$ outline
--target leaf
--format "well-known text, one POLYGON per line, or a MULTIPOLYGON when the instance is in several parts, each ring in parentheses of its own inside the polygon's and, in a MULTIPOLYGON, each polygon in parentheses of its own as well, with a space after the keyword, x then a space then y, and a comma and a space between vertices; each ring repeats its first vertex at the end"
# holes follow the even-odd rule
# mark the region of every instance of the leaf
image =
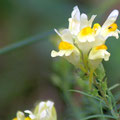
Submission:
POLYGON ((105 94, 108 88, 107 85, 107 81, 105 80, 106 81, 101 81, 101 85, 102 89, 104 92, 105 94))
POLYGON ((97 97, 91 95, 82 91, 78 90, 70 90, 68 91, 75 92, 76 92, 84 95, 95 99, 100 101, 102 100, 97 97))
POLYGON ((104 113, 103 112, 102 101, 100 101, 100 111, 103 116, 102 119, 105 120, 104 113))
POLYGON ((109 88, 110 91, 114 89, 119 86, 120 86, 120 83, 119 85, 118 83, 114 85, 109 88))
POLYGON ((50 31, 39 34, 32 37, 26 39, 17 43, 14 43, 5 47, 0 49, 0 55, 3 54, 4 54, 11 51, 16 49, 19 48, 32 44, 39 41, 44 38, 49 36, 50 35, 54 33, 53 30, 50 30, 50 31))
POLYGON ((116 119, 112 116, 108 115, 103 115, 99 114, 101 115, 95 115, 89 116, 85 118, 81 119, 82 120, 88 120, 94 118, 103 118, 101 117, 107 118, 111 118, 116 119))

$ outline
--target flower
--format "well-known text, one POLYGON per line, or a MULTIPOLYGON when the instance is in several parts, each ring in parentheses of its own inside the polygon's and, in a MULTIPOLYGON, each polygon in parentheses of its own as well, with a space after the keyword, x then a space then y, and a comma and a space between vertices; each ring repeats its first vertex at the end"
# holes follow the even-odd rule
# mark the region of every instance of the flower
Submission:
POLYGON ((102 26, 99 34, 100 34, 104 37, 105 41, 108 37, 112 36, 116 37, 117 40, 119 38, 118 33, 120 33, 120 32, 117 28, 117 24, 115 23, 117 18, 119 14, 118 10, 113 10, 110 14, 105 22, 102 26))
POLYGON ((89 59, 89 63, 90 65, 93 69, 97 68, 97 67, 102 60, 103 59, 106 61, 108 61, 110 56, 110 54, 111 53, 107 52, 107 46, 105 45, 99 45, 101 46, 97 46, 93 48, 92 49, 89 54, 89 58, 87 59, 89 59))
POLYGON ((28 113, 30 118, 32 119, 30 120, 57 120, 56 109, 55 111, 54 103, 50 101, 44 102, 45 101, 41 102, 36 106, 36 107, 34 111, 34 112, 29 111, 31 110, 25 110, 25 113, 28 113))
POLYGON ((96 16, 97 15, 92 15, 90 19, 88 21, 88 18, 86 14, 84 13, 81 14, 77 6, 75 6, 72 11, 71 16, 68 20, 69 21, 69 25, 67 29, 63 29, 63 30, 58 32, 56 29, 55 32, 60 36, 61 40, 58 47, 59 51, 57 52, 53 50, 51 53, 51 56, 54 57, 59 56, 63 57, 69 61, 71 63, 76 66, 80 66, 78 67, 81 68, 84 66, 84 67, 88 72, 90 68, 91 69, 96 69, 103 59, 106 61, 108 61, 111 53, 107 52, 107 47, 105 44, 106 41, 108 37, 113 36, 117 39, 119 38, 119 35, 118 35, 120 32, 116 23, 115 23, 119 13, 118 10, 113 10, 110 14, 107 19, 102 26, 98 23, 95 23, 93 26, 92 24, 96 16))
POLYGON ((27 117, 25 117, 24 113, 20 111, 17 112, 17 117, 12 120, 31 120, 31 118, 27 117))
POLYGON ((76 5, 73 9, 73 11, 71 15, 71 18, 69 18, 69 30, 73 36, 74 39, 75 37, 75 43, 78 44, 79 49, 83 51, 82 52, 87 54, 92 47, 93 45, 93 43, 95 40, 93 29, 90 27, 92 27, 92 23, 96 16, 97 15, 92 15, 91 19, 89 21, 87 15, 84 13, 83 12, 80 16, 80 12, 77 6, 76 5))
POLYGON ((74 45, 72 35, 68 29, 63 29, 65 30, 60 31, 60 33, 56 30, 55 30, 60 37, 61 37, 62 41, 60 42, 58 47, 59 51, 57 52, 53 50, 51 53, 51 56, 54 57, 58 56, 62 56, 66 59, 71 63, 75 65, 76 67, 80 62, 80 53, 76 46, 74 45))

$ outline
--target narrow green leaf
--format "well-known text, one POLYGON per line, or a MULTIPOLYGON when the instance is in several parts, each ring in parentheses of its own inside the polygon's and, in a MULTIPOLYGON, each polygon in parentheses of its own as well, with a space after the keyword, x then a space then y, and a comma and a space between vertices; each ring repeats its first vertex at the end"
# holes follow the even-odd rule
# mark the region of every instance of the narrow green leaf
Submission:
POLYGON ((82 120, 88 120, 94 118, 103 118, 101 117, 107 118, 111 118, 115 119, 115 118, 109 115, 103 115, 99 114, 101 115, 95 115, 89 116, 85 118, 81 119, 82 120))
POLYGON ((100 111, 102 115, 103 115, 102 120, 105 120, 104 113, 103 112, 102 101, 100 101, 100 111))
MULTIPOLYGON (((116 101, 113 95, 109 89, 108 92, 108 96, 109 96, 111 100, 112 110, 113 108, 115 111, 113 111, 113 110, 112 111, 114 115, 114 112, 118 113, 117 112, 117 108, 116 101)), ((116 117, 116 114, 115 115, 116 117)))
POLYGON ((119 86, 120 86, 120 83, 119 85, 118 83, 114 85, 109 88, 110 91, 114 89, 119 86))
POLYGON ((12 44, 0 49, 0 55, 3 54, 4 54, 11 51, 16 49, 19 48, 32 44, 39 41, 44 38, 49 36, 50 35, 54 33, 54 32, 55 31, 51 30, 48 32, 42 33, 34 36, 26 39, 22 41, 15 43, 12 44))
POLYGON ((91 95, 82 91, 76 90, 70 90, 68 91, 75 92, 76 92, 84 95, 95 99, 100 101, 102 100, 97 97, 91 95))

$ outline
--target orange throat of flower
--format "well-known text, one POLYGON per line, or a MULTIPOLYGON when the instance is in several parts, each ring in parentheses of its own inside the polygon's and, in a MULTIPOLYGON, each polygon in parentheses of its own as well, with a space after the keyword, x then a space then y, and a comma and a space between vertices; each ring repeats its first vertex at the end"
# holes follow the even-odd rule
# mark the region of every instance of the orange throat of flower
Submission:
POLYGON ((116 23, 111 24, 108 28, 109 32, 111 32, 116 31, 116 30, 118 27, 116 23))
POLYGON ((101 28, 100 24, 96 23, 93 25, 93 32, 96 33, 99 28, 101 28))
POLYGON ((58 50, 71 50, 75 47, 73 45, 67 42, 63 41, 61 41, 58 48, 60 49, 58 50))
POLYGON ((93 32, 92 28, 90 27, 86 27, 84 28, 79 32, 78 37, 83 36, 91 35, 93 32))
POLYGON ((99 50, 107 50, 107 46, 105 45, 101 45, 99 46, 98 46, 94 49, 99 50))

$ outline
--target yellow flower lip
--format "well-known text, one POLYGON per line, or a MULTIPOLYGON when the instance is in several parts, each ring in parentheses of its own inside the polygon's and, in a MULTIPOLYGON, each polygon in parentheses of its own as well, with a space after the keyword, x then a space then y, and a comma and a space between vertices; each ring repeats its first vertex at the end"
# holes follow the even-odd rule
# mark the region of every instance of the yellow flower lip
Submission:
POLYGON ((86 27, 84 28, 79 32, 78 37, 83 36, 91 35, 93 32, 92 28, 90 27, 86 27))
POLYGON ((31 120, 31 118, 30 117, 26 117, 25 120, 31 120))
POLYGON ((97 30, 101 27, 100 24, 96 23, 93 25, 93 30, 95 34, 97 30))
POLYGON ((94 49, 99 50, 103 49, 107 50, 107 46, 105 45, 102 45, 98 46, 94 49))
POLYGON ((63 41, 61 43, 60 41, 59 48, 58 46, 59 50, 71 50, 75 47, 73 45, 67 42, 63 41))
POLYGON ((111 30, 111 32, 116 30, 118 27, 116 23, 111 24, 108 28, 110 32, 111 30))

